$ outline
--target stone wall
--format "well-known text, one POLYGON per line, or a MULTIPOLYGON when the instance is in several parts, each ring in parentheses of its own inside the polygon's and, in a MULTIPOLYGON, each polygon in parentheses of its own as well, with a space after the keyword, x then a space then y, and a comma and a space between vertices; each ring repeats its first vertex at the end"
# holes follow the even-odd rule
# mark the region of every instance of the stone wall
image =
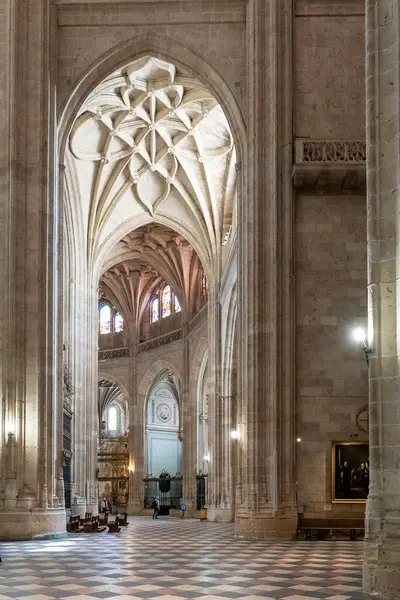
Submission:
POLYGON ((365 67, 364 44, 364 3, 360 1, 348 3, 302 0, 298 0, 294 29, 294 42, 295 46, 294 59, 295 78, 294 101, 294 116, 296 137, 307 137, 321 139, 360 139, 365 137, 365 84, 364 77, 365 67))
POLYGON ((298 482, 298 504, 307 516, 327 517, 350 512, 363 513, 364 507, 356 504, 332 504, 331 465, 332 441, 368 440, 368 436, 357 428, 356 415, 368 402, 367 367, 361 345, 354 341, 351 334, 354 326, 366 326, 367 319, 366 268, 366 204, 364 196, 317 196, 313 197, 298 195, 296 202, 296 275, 297 377, 297 434, 301 441, 297 444, 298 482))
POLYGON ((245 104, 246 53, 245 45, 246 39, 245 1, 237 0, 231 2, 217 0, 204 3, 191 2, 147 4, 125 3, 116 9, 108 6, 86 3, 60 4, 57 9, 59 51, 58 76, 60 98, 63 102, 72 91, 79 77, 98 59, 117 46, 151 33, 161 38, 167 38, 192 49, 199 55, 204 57, 225 79, 235 93, 239 102, 245 104))

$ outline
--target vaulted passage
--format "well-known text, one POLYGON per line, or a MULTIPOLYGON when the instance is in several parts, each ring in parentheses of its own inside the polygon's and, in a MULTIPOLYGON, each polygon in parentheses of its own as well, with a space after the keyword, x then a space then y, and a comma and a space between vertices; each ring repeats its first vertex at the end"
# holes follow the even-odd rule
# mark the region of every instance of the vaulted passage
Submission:
POLYGON ((209 519, 230 521, 234 519, 237 466, 236 442, 230 436, 237 428, 236 316, 237 244, 237 160, 234 138, 222 108, 208 88, 182 68, 148 54, 107 75, 84 99, 70 132, 65 153, 65 281, 64 318, 66 337, 64 359, 75 392, 64 418, 76 423, 71 448, 64 448, 69 477, 65 493, 67 514, 75 515, 81 510, 94 512, 104 505, 118 511, 142 514, 149 511, 154 498, 161 497, 161 514, 171 514, 184 500, 188 516, 196 516, 207 504, 209 519), (94 428, 98 436, 87 436, 88 426, 94 428), (78 312, 86 323, 74 318, 78 312), (93 393, 98 385, 97 405, 93 393), (86 401, 77 400, 82 391, 86 401), (86 357, 80 364, 77 356, 86 357))
MULTIPOLYGON (((92 533, 122 561, 118 542, 139 552, 135 535, 144 549, 148 580, 159 581, 160 560, 169 558, 160 531, 178 545, 183 531, 194 544, 182 564, 225 561, 218 538, 224 540, 231 570, 255 577, 251 598, 320 596, 336 600, 356 600, 353 578, 336 558, 338 550, 358 573, 359 542, 364 544, 363 591, 366 600, 397 600, 400 588, 400 535, 399 236, 400 127, 399 26, 400 0, 110 0, 0 0, 2 27, 0 65, 0 540, 19 541, 66 536, 66 522, 77 527, 86 512, 102 522, 128 512, 133 525, 118 538, 92 533), (295 577, 276 591, 260 570, 248 574, 262 553, 268 563, 276 548, 280 553, 268 578, 285 576, 294 556, 308 580, 295 577), (317 563, 328 564, 329 583, 317 563), (151 560, 145 541, 157 552, 151 560), (185 512, 184 522, 172 519, 185 512)), ((81 538, 43 544, 43 553, 55 553, 53 567, 73 548, 88 565, 96 539, 81 538)), ((220 594, 211 584, 208 600, 220 594)), ((227 596, 247 593, 223 589, 227 596)), ((53 592, 56 598, 74 589, 53 592)))

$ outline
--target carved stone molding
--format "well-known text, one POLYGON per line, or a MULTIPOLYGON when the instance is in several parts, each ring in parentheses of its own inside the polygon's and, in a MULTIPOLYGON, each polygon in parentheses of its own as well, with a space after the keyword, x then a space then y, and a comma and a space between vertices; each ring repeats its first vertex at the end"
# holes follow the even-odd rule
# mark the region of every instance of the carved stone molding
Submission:
POLYGON ((120 453, 125 454, 127 451, 128 435, 118 436, 114 436, 100 435, 98 442, 98 449, 99 453, 120 453))
POLYGON ((338 0, 296 0, 295 7, 296 16, 309 16, 319 17, 326 16, 350 16, 365 17, 365 3, 361 0, 346 0, 346 2, 338 0))
POLYGON ((364 140, 322 140, 296 139, 295 146, 295 160, 292 173, 294 187, 298 190, 321 193, 364 194, 366 187, 366 145, 364 140))
POLYGON ((126 348, 122 348, 107 350, 99 351, 98 353, 98 357, 99 361, 117 358, 129 357, 130 356, 130 352, 129 348, 125 347, 126 348))
POLYGON ((206 0, 201 3, 190 1, 182 3, 158 1, 125 2, 127 1, 113 2, 114 12, 105 11, 103 5, 84 0, 72 3, 64 0, 55 0, 58 16, 59 27, 82 26, 105 26, 152 25, 164 25, 167 19, 177 24, 214 23, 244 23, 246 16, 246 0, 206 0))
POLYGON ((179 329, 162 336, 156 338, 143 343, 139 344, 138 349, 138 354, 155 348, 168 343, 178 340, 182 338, 182 331, 183 330, 179 329))
POLYGON ((64 362, 63 369, 63 409, 71 413, 72 413, 72 403, 73 397, 75 393, 75 389, 72 382, 72 374, 70 369, 68 365, 64 362))

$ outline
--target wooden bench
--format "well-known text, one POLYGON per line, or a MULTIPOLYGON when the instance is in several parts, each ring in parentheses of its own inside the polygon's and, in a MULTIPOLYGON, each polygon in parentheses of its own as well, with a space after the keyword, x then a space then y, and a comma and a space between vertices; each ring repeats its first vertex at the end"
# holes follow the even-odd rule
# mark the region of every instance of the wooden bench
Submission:
POLYGON ((119 522, 119 526, 127 526, 129 524, 127 520, 128 515, 127 515, 126 511, 123 516, 119 515, 118 514, 119 522))
POLYGON ((83 525, 87 522, 91 522, 91 521, 93 514, 92 512, 86 512, 84 518, 80 518, 80 524, 83 525))
POLYGON ((117 515, 114 522, 110 522, 106 525, 108 525, 108 533, 118 533, 122 530, 121 529, 119 526, 119 518, 117 515))
POLYGON ((100 526, 104 526, 108 524, 108 512, 105 513, 100 515, 99 516, 99 524, 100 526))
POLYGON ((68 524, 67 525, 67 531, 73 533, 78 533, 83 531, 83 528, 80 523, 80 517, 78 516, 71 516, 68 524))
POLYGON ((322 519, 304 518, 300 517, 298 522, 297 533, 298 540, 301 532, 305 534, 305 539, 308 540, 316 538, 317 540, 323 538, 326 533, 331 534, 334 530, 348 536, 350 540, 355 541, 364 534, 364 519, 356 518, 344 518, 322 519))
POLYGON ((93 532, 100 533, 106 530, 106 527, 99 527, 99 516, 93 516, 91 520, 84 523, 83 528, 84 532, 87 533, 91 533, 93 532))

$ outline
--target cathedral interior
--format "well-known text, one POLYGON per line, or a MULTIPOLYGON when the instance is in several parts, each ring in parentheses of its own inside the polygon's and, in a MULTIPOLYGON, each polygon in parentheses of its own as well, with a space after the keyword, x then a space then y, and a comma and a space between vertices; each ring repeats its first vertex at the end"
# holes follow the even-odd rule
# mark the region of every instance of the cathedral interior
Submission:
POLYGON ((0 599, 28 597, 32 600, 108 598, 283 600, 400 600, 400 366, 398 283, 400 180, 400 0, 0 0, 2 38, 0 44, 0 179, 0 379, 1 391, 0 446, 0 599), (124 530, 116 535, 71 531, 72 524, 104 515, 120 519, 124 530), (153 557, 159 551, 158 571, 153 557))

